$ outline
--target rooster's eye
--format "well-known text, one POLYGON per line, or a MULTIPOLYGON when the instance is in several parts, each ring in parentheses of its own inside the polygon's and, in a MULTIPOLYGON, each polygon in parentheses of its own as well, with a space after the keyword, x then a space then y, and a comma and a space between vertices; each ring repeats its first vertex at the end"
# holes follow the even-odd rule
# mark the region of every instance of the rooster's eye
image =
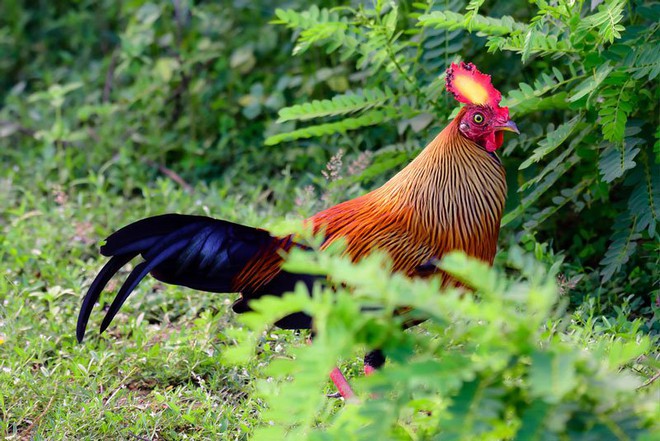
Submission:
POLYGON ((484 119, 483 115, 480 113, 475 113, 473 117, 473 121, 478 124, 479 124, 483 123, 484 119))

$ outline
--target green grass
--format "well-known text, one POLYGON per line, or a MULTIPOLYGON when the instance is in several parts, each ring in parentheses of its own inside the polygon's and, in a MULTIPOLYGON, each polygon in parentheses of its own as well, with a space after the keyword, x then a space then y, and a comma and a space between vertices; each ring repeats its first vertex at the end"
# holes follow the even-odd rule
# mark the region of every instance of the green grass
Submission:
MULTIPOLYGON (((83 294, 105 260, 98 252, 98 243, 114 229, 142 216, 169 211, 204 213, 207 209, 218 216, 253 224, 276 213, 272 206, 254 201, 247 205, 241 196, 221 196, 221 191, 200 186, 190 195, 168 181, 161 181, 141 199, 127 200, 121 196, 107 196, 103 190, 88 185, 66 189, 46 188, 41 192, 19 188, 16 182, 5 188, 5 223, 0 229, 2 272, 0 291, 0 439, 70 439, 180 439, 184 434, 193 439, 247 439, 259 420, 262 403, 253 396, 253 382, 260 368, 274 356, 280 356, 293 346, 304 344, 304 336, 282 331, 264 334, 253 361, 239 367, 229 367, 221 362, 225 348, 235 343, 223 330, 238 326, 230 309, 231 297, 158 284, 152 279, 140 285, 104 335, 97 335, 103 312, 96 307, 83 345, 75 340, 75 322, 83 294)), ((112 299, 107 294, 101 301, 108 302, 112 299)))

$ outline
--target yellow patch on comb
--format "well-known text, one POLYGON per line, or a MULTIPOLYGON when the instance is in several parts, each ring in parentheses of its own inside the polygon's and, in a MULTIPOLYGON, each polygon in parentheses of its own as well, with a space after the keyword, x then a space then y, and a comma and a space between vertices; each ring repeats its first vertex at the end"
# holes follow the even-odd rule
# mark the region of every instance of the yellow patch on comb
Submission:
POLYGON ((466 98, 473 104, 482 105, 486 104, 489 100, 489 95, 487 90, 478 82, 474 78, 463 76, 455 77, 453 84, 458 93, 459 93, 466 98))
POLYGON ((501 95, 499 91, 492 86, 490 76, 482 73, 471 63, 462 62, 458 65, 454 63, 447 69, 446 78, 446 86, 448 91, 452 93, 457 100, 466 104, 498 106, 501 99, 501 95))

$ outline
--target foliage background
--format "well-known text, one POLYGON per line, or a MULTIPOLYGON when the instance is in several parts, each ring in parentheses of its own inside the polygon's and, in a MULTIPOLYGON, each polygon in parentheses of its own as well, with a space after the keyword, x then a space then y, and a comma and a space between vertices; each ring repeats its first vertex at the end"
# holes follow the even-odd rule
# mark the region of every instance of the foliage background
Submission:
MULTIPOLYGON (((650 436, 658 410, 659 253, 660 157, 658 100, 660 4, 641 1, 466 1, 317 3, 256 1, 172 2, 113 1, 35 2, 5 0, 0 7, 0 259, 3 276, 0 280, 0 431, 5 438, 142 437, 154 439, 249 437, 269 420, 278 431, 293 427, 312 436, 381 436, 410 439, 470 439, 476 436, 503 439, 650 436), (280 230, 291 221, 379 185, 414 156, 449 119, 457 104, 443 92, 443 70, 458 58, 471 61, 493 77, 522 132, 502 149, 510 190, 495 278, 521 296, 498 302, 507 293, 481 283, 468 262, 458 265, 481 298, 445 296, 442 314, 424 295, 433 285, 409 286, 399 280, 393 293, 373 292, 349 277, 354 299, 340 291, 334 304, 324 296, 291 298, 240 324, 227 313, 228 299, 147 283, 133 296, 113 333, 78 346, 72 334, 80 296, 100 265, 96 244, 116 228, 138 218, 167 211, 205 214, 280 230), (357 373, 360 351, 388 340, 392 361, 381 376, 361 384, 362 390, 396 398, 346 406, 324 401, 321 391, 327 368, 344 355, 344 368, 357 373), (319 317, 332 317, 343 326, 320 326, 317 342, 307 349, 304 336, 255 326, 302 302, 319 317), (413 304, 434 318, 414 332, 399 333, 387 313, 363 320, 356 307, 372 304, 413 304), (495 311, 512 325, 512 346, 497 346, 509 334, 479 310, 495 311), (254 380, 269 377, 293 379, 289 392, 254 380), (485 381, 489 405, 468 395, 476 381, 485 381), (566 380, 544 388, 541 373, 567 375, 566 380), (617 383, 621 392, 596 393, 617 383), (294 356, 297 363, 269 363, 294 356)), ((297 265, 301 271, 313 267, 343 281, 340 257, 297 265)), ((348 270, 377 286, 388 274, 376 263, 348 270)))

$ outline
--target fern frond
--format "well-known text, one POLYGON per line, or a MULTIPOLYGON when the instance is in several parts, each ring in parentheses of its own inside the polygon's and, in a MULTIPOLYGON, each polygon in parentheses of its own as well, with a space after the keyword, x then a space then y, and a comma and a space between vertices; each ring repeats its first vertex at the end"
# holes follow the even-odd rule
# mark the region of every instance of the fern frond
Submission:
POLYGON ((544 178, 528 195, 523 198, 517 207, 503 216, 501 224, 502 226, 506 225, 520 216, 524 213, 524 211, 537 201, 543 194, 555 184, 557 180, 576 164, 580 161, 579 155, 573 153, 569 158, 561 162, 558 162, 553 170, 548 173, 544 178))
POLYGON ((312 5, 308 10, 301 12, 292 10, 276 9, 275 13, 278 18, 271 23, 284 25, 289 28, 301 30, 292 53, 299 54, 304 52, 315 43, 325 40, 329 42, 328 53, 341 48, 343 57, 348 58, 356 49, 358 44, 355 35, 348 31, 349 27, 348 20, 340 16, 338 12, 325 9, 319 9, 316 5, 312 5))
POLYGON ((556 170, 559 165, 565 161, 568 156, 574 152, 574 147, 572 142, 568 148, 562 150, 562 152, 550 161, 541 171, 530 178, 525 182, 521 184, 518 190, 520 192, 524 192, 542 180, 546 176, 553 171, 556 170))
MULTIPOLYGON (((425 75, 416 75, 421 82, 426 84, 434 82, 438 79, 438 75, 443 72, 457 53, 461 53, 466 42, 465 30, 461 29, 452 30, 430 27, 417 26, 410 31, 417 33, 419 41, 413 62, 418 64, 420 69, 425 75)), ((460 0, 452 0, 441 2, 431 2, 425 5, 416 5, 422 8, 422 12, 410 16, 416 19, 423 15, 438 11, 458 11, 463 8, 464 2, 460 0)), ((431 99, 434 100, 438 99, 438 94, 433 93, 431 99)), ((444 90, 444 80, 441 80, 442 86, 440 90, 444 90)))
POLYGON ((546 138, 539 142, 539 147, 535 149, 531 156, 519 166, 520 170, 527 168, 532 164, 538 162, 562 144, 571 134, 582 120, 582 115, 578 114, 570 120, 547 133, 546 138))
POLYGON ((630 213, 634 213, 638 218, 635 231, 640 233, 646 230, 651 237, 655 236, 660 216, 660 170, 657 165, 648 163, 648 159, 644 153, 641 161, 643 167, 637 167, 631 177, 630 182, 634 187, 628 201, 628 209, 630 213), (654 166, 655 170, 651 170, 654 166))
POLYGON ((641 235, 635 232, 637 220, 637 216, 627 211, 625 211, 617 216, 613 228, 613 232, 610 238, 610 244, 603 258, 600 262, 602 267, 601 272, 601 283, 604 283, 611 279, 613 275, 621 269, 624 264, 628 262, 630 256, 634 253, 637 246, 636 240, 640 239, 641 235))
POLYGON ((278 18, 270 23, 279 24, 283 24, 290 28, 296 28, 309 29, 321 23, 336 22, 340 22, 342 20, 337 11, 331 11, 325 8, 319 9, 317 5, 312 5, 307 11, 299 12, 292 10, 276 9, 275 14, 278 18))
POLYGON ((584 206, 584 202, 578 202, 578 198, 583 192, 593 181, 593 179, 584 179, 574 187, 562 189, 559 194, 559 195, 552 198, 552 205, 547 207, 535 214, 527 221, 523 224, 523 228, 528 231, 535 230, 544 224, 546 220, 556 213, 560 209, 569 203, 572 202, 578 206, 578 210, 584 206))
POLYGON ((526 25, 516 22, 511 16, 504 16, 498 19, 475 14, 468 20, 465 15, 451 11, 434 11, 428 14, 425 14, 419 17, 418 25, 426 27, 433 27, 451 30, 460 29, 468 29, 468 25, 471 30, 493 36, 510 34, 516 31, 526 31, 526 25))
POLYGON ((390 101, 394 100, 395 96, 391 89, 387 88, 383 90, 376 88, 370 88, 335 96, 331 99, 319 100, 315 100, 311 102, 283 108, 279 112, 279 118, 277 122, 280 123, 292 120, 306 120, 328 116, 333 116, 353 113, 359 111, 381 106, 390 101))
POLYGON ((618 23, 623 19, 623 11, 627 1, 625 0, 614 0, 601 3, 599 7, 599 12, 583 18, 577 28, 577 34, 585 34, 590 31, 595 30, 602 40, 611 43, 616 39, 621 38, 621 33, 626 29, 618 23))
POLYGON ((627 74, 620 72, 619 75, 612 75, 607 82, 612 84, 601 90, 600 95, 599 111, 600 123, 602 127, 603 135, 606 140, 614 142, 619 142, 623 140, 625 130, 628 116, 633 110, 635 102, 635 94, 631 92, 635 89, 635 82, 631 77, 626 80, 627 74))
POLYGON ((468 11, 465 15, 465 23, 467 31, 472 31, 472 21, 478 14, 480 8, 486 0, 470 0, 468 4, 465 9, 468 11))
POLYGON ((636 81, 648 76, 648 80, 653 80, 660 75, 660 44, 651 44, 649 45, 643 45, 639 47, 635 47, 624 60, 622 64, 630 67, 626 70, 630 72, 636 81))
POLYGON ((532 54, 539 54, 543 56, 548 56, 559 57, 577 52, 568 39, 560 39, 555 35, 550 34, 548 35, 533 30, 529 30, 524 33, 519 33, 506 37, 490 37, 486 45, 489 52, 504 51, 509 51, 523 55, 527 58, 532 54))
POLYGON ((625 171, 632 169, 636 166, 635 158, 640 151, 639 145, 644 143, 643 139, 634 137, 634 134, 639 133, 640 129, 635 128, 628 130, 628 135, 623 142, 616 144, 609 144, 601 154, 600 160, 598 166, 604 181, 609 183, 624 175, 625 171))
POLYGON ((297 44, 294 48, 293 53, 294 55, 305 52, 307 50, 315 43, 324 40, 334 38, 336 44, 343 42, 343 38, 337 36, 344 34, 348 27, 346 23, 338 22, 330 22, 328 23, 323 23, 302 31, 298 37, 297 44))
MULTIPOLYGON (((387 51, 387 48, 390 43, 388 37, 385 33, 381 33, 372 30, 367 37, 362 43, 359 48, 360 55, 356 64, 358 69, 365 69, 369 66, 374 71, 376 71, 382 67, 385 63, 389 61, 389 55, 387 51)), ((394 69, 391 67, 386 70, 391 73, 394 69)))
POLYGON ((427 30, 427 37, 423 44, 423 52, 422 59, 430 70, 437 70, 442 71, 448 61, 448 57, 461 50, 465 41, 463 40, 464 32, 462 29, 451 31, 447 30, 431 28, 427 30))
POLYGON ((523 192, 535 185, 546 177, 550 173, 556 170, 563 163, 569 155, 571 155, 582 142, 594 129, 592 125, 587 125, 584 129, 573 138, 566 148, 562 149, 561 153, 551 160, 541 171, 521 185, 518 191, 523 192))
POLYGON ((344 133, 350 130, 354 130, 362 127, 374 125, 381 123, 390 117, 386 112, 379 110, 371 110, 358 117, 352 118, 347 118, 337 122, 327 123, 311 126, 284 133, 271 136, 265 140, 265 145, 273 145, 288 141, 304 138, 308 138, 339 133, 344 133))
MULTIPOLYGON (((503 100, 501 105, 510 107, 510 112, 514 115, 524 114, 532 110, 543 110, 541 96, 557 88, 561 85, 565 83, 564 78, 560 71, 555 68, 551 74, 543 73, 534 81, 533 85, 522 83, 519 84, 519 88, 511 90, 503 100)), ((557 100, 557 105, 565 100, 565 93, 561 93, 561 98, 557 100)), ((555 100, 550 100, 550 102, 554 102, 555 100)))

